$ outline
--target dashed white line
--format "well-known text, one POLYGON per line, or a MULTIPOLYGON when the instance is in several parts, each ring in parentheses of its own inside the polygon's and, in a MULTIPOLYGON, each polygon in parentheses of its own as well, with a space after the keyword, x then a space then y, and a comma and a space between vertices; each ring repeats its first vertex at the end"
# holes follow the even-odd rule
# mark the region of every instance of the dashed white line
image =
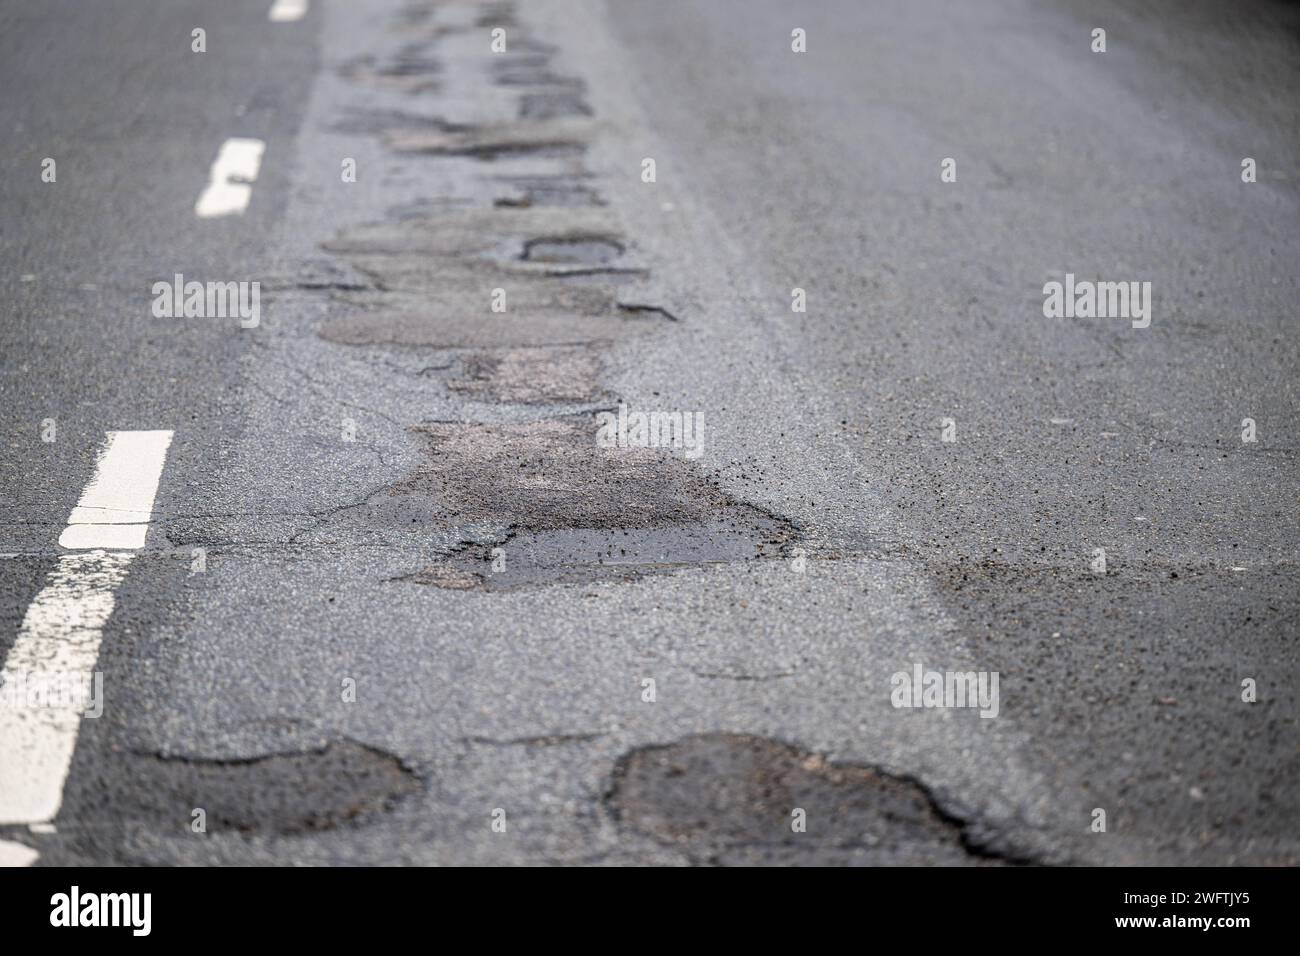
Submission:
POLYGON ((307 13, 309 5, 308 0, 275 0, 267 15, 271 22, 292 22, 300 19, 307 13))
POLYGON ((195 212, 199 218, 211 218, 245 212, 252 195, 252 184, 257 178, 266 144, 262 140, 251 138, 230 138, 223 143, 211 168, 209 182, 196 203, 195 212))
POLYGON ((138 549, 143 547, 163 464, 172 436, 171 431, 123 431, 109 433, 109 441, 98 462, 96 473, 84 490, 59 539, 59 546, 70 549, 138 549))
MULTIPOLYGON (((0 683, 9 695, 0 700, 0 824, 43 824, 58 814, 86 700, 81 695, 66 693, 68 683, 91 684, 104 628, 115 607, 115 591, 123 581, 135 550, 143 546, 172 431, 121 431, 107 433, 107 444, 59 542, 64 547, 94 549, 63 555, 28 608, 14 644, 5 660, 0 683), (25 699, 13 699, 16 687, 25 699), (131 549, 113 552, 103 548, 131 549)), ((21 843, 0 844, 0 861, 30 862, 21 843)))

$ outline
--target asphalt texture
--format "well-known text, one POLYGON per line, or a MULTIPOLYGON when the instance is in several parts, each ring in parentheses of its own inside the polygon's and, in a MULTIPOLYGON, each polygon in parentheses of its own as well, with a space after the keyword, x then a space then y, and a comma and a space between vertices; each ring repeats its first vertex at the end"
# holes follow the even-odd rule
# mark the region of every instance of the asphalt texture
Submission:
POLYGON ((174 429, 146 549, 131 566, 99 651, 107 700, 102 718, 84 720, 54 828, 0 825, 0 839, 34 847, 42 864, 182 864, 1294 864, 1300 861, 1300 584, 1297 580, 1298 139, 1300 8, 1279 3, 850 2, 546 2, 315 1, 301 22, 268 23, 266 2, 80 3, 0 4, 0 317, 0 659, 60 553, 56 541, 111 429, 174 429), (179 274, 202 280, 261 282, 262 322, 152 316, 152 283, 179 274), (1153 320, 1045 318, 1042 286, 1064 277, 1151 282, 1153 320), (922 668, 999 674, 999 710, 894 708, 891 676, 922 668), (620 407, 701 415, 701 451, 598 447, 597 415, 620 407), (246 213, 199 220, 193 207, 222 141, 261 138, 267 145, 246 213), (41 182, 42 158, 57 159, 57 182, 41 182))

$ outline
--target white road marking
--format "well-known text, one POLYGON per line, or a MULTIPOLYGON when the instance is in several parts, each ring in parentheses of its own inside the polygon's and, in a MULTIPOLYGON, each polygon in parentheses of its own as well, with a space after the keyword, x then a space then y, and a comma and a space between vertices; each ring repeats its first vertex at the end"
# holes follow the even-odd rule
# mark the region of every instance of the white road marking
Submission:
POLYGON ((0 867, 23 867, 30 866, 38 857, 37 851, 22 844, 10 841, 0 840, 0 867))
POLYGON ((0 824, 47 822, 57 814, 78 733, 83 703, 73 694, 67 693, 69 682, 81 680, 83 686, 89 685, 96 664, 103 630, 115 606, 114 591, 123 579, 133 555, 94 551, 63 556, 28 609, 16 641, 6 659, 2 678, 10 694, 31 695, 47 688, 51 695, 45 706, 25 706, 22 700, 6 699, 0 707, 0 824))
MULTIPOLYGON (((172 431, 122 431, 107 433, 107 444, 59 542, 64 546, 95 549, 62 556, 29 607, 0 673, 0 824, 44 824, 58 814, 86 700, 68 689, 91 687, 104 627, 115 608, 115 591, 124 579, 135 549, 142 548, 172 431), (133 549, 110 553, 104 547, 133 549)), ((17 859, 23 855, 10 847, 5 855, 17 859)))
POLYGON ((201 218, 210 218, 245 212, 252 194, 252 183, 256 181, 266 144, 262 140, 251 138, 231 138, 224 141, 210 170, 210 181, 196 203, 195 214, 201 218))
POLYGON ((172 431, 108 432, 108 444, 99 459, 95 473, 69 518, 68 525, 59 538, 60 546, 70 549, 138 549, 143 547, 166 453, 172 437, 172 431))
POLYGON ((289 22, 299 20, 308 12, 309 0, 275 0, 267 15, 271 22, 289 22))

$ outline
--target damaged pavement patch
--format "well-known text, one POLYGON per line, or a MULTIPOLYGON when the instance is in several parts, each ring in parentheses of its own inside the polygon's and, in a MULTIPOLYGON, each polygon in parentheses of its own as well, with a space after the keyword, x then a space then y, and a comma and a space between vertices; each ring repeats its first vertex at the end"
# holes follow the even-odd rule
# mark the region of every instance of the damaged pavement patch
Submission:
POLYGON ((546 299, 539 307, 529 307, 516 298, 510 314, 491 314, 480 301, 471 308, 461 303, 438 303, 398 294, 377 294, 386 306, 379 311, 357 311, 323 324, 317 334, 336 344, 366 346, 372 345, 417 346, 436 348, 521 348, 583 344, 614 340, 654 330, 667 320, 663 314, 644 311, 630 312, 619 309, 608 290, 584 286, 563 286, 557 279, 552 286, 540 290, 546 299), (562 301, 574 303, 571 309, 563 308, 562 301))
POLYGON ((720 733, 689 737, 671 744, 635 750, 618 760, 605 803, 620 824, 685 850, 693 859, 728 864, 778 864, 909 863, 946 864, 1007 862, 974 846, 965 823, 946 814, 922 784, 866 766, 832 763, 823 757, 765 737, 720 733), (792 828, 797 809, 804 811, 805 832, 792 828))
POLYGON ((585 150, 591 134, 591 122, 566 119, 548 120, 523 120, 496 126, 477 126, 454 129, 390 129, 385 136, 385 144, 394 152, 452 156, 469 156, 485 160, 491 160, 504 155, 579 155, 585 150))
POLYGON ((426 441, 426 456, 417 471, 391 490, 398 518, 431 501, 436 519, 453 527, 475 525, 499 527, 507 571, 491 571, 493 545, 480 542, 463 548, 401 580, 460 588, 474 586, 473 575, 483 587, 511 587, 613 577, 626 578, 649 572, 774 556, 797 535, 792 524, 729 497, 690 463, 662 449, 597 447, 595 417, 580 415, 516 425, 429 423, 415 429, 426 441), (400 502, 415 502, 414 507, 400 508, 400 502))
POLYGON ((597 350, 586 345, 543 349, 508 349, 473 353, 463 361, 464 377, 447 382, 449 388, 477 400, 522 404, 538 404, 568 402, 593 402, 602 399, 603 390, 598 383, 601 365, 597 350))
POLYGON ((669 572, 691 567, 777 557, 790 532, 779 520, 756 513, 744 521, 731 520, 654 528, 594 529, 583 528, 513 533, 497 546, 471 544, 449 555, 447 559, 401 580, 453 589, 505 590, 562 583, 583 583, 598 580, 631 580, 647 574, 669 572), (498 546, 505 557, 498 571, 494 564, 494 552, 498 546))
MULTIPOLYGON (((108 782, 102 797, 105 818, 117 824, 145 824, 160 831, 189 834, 195 808, 205 811, 207 832, 236 831, 243 834, 295 834, 332 829, 346 824, 363 823, 394 808, 401 800, 422 789, 421 780, 394 755, 343 738, 316 749, 244 759, 226 760, 132 752, 117 756, 125 767, 108 782)), ((72 821, 64 829, 77 832, 84 821, 72 821)))
POLYGON ((579 181, 571 176, 502 176, 497 179, 510 185, 514 191, 511 195, 499 197, 493 201, 497 207, 527 208, 534 206, 551 206, 568 207, 605 205, 596 189, 592 186, 579 181))
POLYGON ((457 524, 480 522, 537 531, 579 527, 613 529, 695 523, 712 519, 722 510, 739 506, 682 460, 653 449, 597 447, 595 418, 583 415, 519 424, 488 425, 455 423, 427 423, 413 429, 426 441, 426 458, 417 471, 395 488, 393 494, 414 494, 439 502, 457 524))
POLYGON ((435 218, 382 223, 356 228, 324 245, 326 250, 346 257, 355 271, 370 278, 373 289, 333 292, 334 299, 347 307, 345 314, 324 323, 318 331, 323 338, 340 344, 491 348, 577 344, 611 340, 661 327, 666 316, 653 312, 619 309, 615 287, 581 280, 597 275, 614 279, 643 274, 643 270, 605 265, 603 259, 625 248, 605 211, 598 207, 558 207, 536 208, 491 207, 484 209, 448 209, 435 218), (506 290, 508 299, 505 312, 490 312, 489 296, 494 288, 506 290), (547 261, 528 261, 529 245, 541 239, 551 244, 537 248, 547 261), (594 265, 573 257, 595 255, 594 265))

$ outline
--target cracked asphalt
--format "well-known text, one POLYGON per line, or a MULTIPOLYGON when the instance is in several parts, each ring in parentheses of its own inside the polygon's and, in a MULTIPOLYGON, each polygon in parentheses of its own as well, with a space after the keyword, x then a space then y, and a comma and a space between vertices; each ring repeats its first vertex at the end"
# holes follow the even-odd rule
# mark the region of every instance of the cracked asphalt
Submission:
POLYGON ((103 715, 82 720, 51 819, 0 815, 0 856, 43 864, 1264 865, 1300 863, 1300 608, 1297 458, 1300 8, 1272 0, 1220 3, 855 2, 539 0, 315 0, 301 21, 268 22, 267 2, 0 2, 0 210, 0 662, 34 627, 28 618, 65 551, 58 543, 110 431, 172 431, 149 525, 102 628, 103 715), (1152 282, 1152 321, 1045 318, 1042 286, 1065 277, 1152 282), (261 319, 154 317, 152 285, 174 277, 261 284, 261 319), (999 675, 996 717, 970 707, 896 708, 892 679, 917 667, 999 675), (233 137, 266 144, 246 209, 216 219, 195 215, 217 149, 233 137), (635 413, 677 414, 672 441, 637 444, 635 413), (631 446, 601 447, 602 414, 618 418, 631 446))

